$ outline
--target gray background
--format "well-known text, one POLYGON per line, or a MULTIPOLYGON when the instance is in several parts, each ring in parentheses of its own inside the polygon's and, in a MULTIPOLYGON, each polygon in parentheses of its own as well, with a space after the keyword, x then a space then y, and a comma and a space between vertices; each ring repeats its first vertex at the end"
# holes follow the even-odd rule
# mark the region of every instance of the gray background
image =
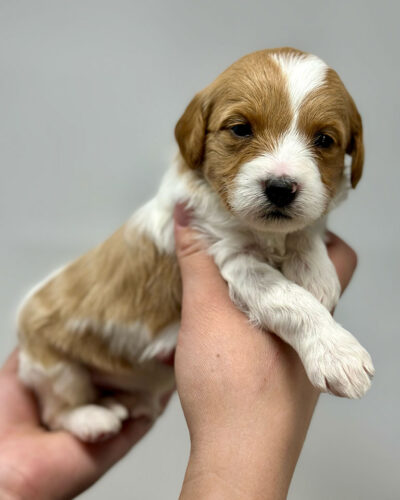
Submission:
MULTIPOLYGON (((372 389, 364 399, 357 402, 322 396, 291 489, 290 499, 392 500, 399 498, 399 446, 398 347, 399 250, 398 193, 400 182, 398 158, 399 130, 399 12, 395 2, 333 1, 180 1, 0 0, 0 229, 0 293, 1 361, 15 344, 14 311, 24 292, 49 271, 104 239, 153 193, 173 153, 173 126, 191 97, 239 56, 260 48, 289 45, 318 54, 337 70, 357 102, 364 119, 367 157, 364 179, 350 198, 331 218, 331 227, 353 245, 359 254, 359 270, 336 312, 337 319, 353 331, 373 355, 377 373, 372 389)), ((189 449, 188 434, 176 396, 150 435, 92 489, 82 495, 81 499, 174 499, 178 496, 189 449)))

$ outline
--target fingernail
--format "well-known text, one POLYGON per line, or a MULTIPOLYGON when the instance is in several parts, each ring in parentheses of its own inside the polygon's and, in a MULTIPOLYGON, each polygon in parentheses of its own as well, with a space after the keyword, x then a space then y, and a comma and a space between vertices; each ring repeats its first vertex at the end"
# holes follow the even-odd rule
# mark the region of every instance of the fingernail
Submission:
POLYGON ((179 203, 175 205, 174 213, 174 217, 177 225, 182 227, 186 227, 190 224, 191 214, 184 203, 179 203))

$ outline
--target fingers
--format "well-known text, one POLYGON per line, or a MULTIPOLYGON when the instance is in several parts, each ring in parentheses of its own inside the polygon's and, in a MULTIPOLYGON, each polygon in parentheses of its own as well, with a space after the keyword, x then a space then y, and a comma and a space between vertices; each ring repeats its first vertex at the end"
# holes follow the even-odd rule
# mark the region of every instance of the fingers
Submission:
POLYGON ((183 204, 177 204, 174 211, 175 225, 175 238, 177 255, 180 265, 181 271, 185 278, 189 278, 195 274, 201 276, 203 272, 215 266, 211 257, 207 255, 205 241, 201 239, 201 235, 189 226, 191 213, 187 210, 183 204))
POLYGON ((91 456, 102 473, 123 457, 152 427, 154 422, 144 417, 141 417, 136 419, 130 419, 125 422, 120 432, 114 437, 102 443, 90 444, 84 444, 83 447, 91 456))
MULTIPOLYGON (((154 424, 154 420, 146 417, 130 418, 123 422, 122 430, 113 437, 105 441, 96 443, 85 443, 66 431, 49 432, 45 431, 46 438, 53 452, 52 467, 55 477, 63 476, 75 478, 75 484, 70 485, 73 490, 68 498, 73 497, 88 487, 125 455, 141 440, 154 424), (69 460, 65 462, 65 456, 68 456, 69 460), (58 468, 60 472, 57 474, 58 468)), ((171 390, 163 395, 160 402, 163 411, 168 403, 174 391, 171 390)))
POLYGON ((0 371, 1 380, 0 385, 1 389, 0 394, 0 408, 2 409, 0 413, 0 428, 4 429, 7 427, 12 428, 19 424, 36 427, 39 423, 38 409, 35 398, 33 394, 19 379, 17 375, 18 367, 18 349, 15 349, 6 361, 0 371))
POLYGON ((184 297, 184 303, 199 299, 206 299, 210 302, 210 294, 215 299, 228 297, 227 288, 226 284, 220 275, 219 271, 212 258, 206 251, 205 239, 201 239, 201 235, 188 225, 190 221, 190 212, 181 204, 177 204, 175 211, 175 233, 176 251, 182 277, 184 297))
POLYGON ((346 289, 352 277, 357 265, 357 255, 351 247, 335 234, 328 232, 328 241, 327 248, 329 256, 335 266, 343 292, 346 289))
POLYGON ((74 498, 100 478, 103 474, 127 453, 150 429, 154 423, 144 418, 125 421, 121 430, 116 436, 106 441, 97 443, 84 443, 74 436, 65 431, 52 432, 41 435, 42 447, 46 449, 47 454, 39 472, 47 474, 45 485, 47 495, 46 498, 59 498, 60 489, 63 493, 63 498, 74 498), (47 458, 50 462, 45 464, 47 458))

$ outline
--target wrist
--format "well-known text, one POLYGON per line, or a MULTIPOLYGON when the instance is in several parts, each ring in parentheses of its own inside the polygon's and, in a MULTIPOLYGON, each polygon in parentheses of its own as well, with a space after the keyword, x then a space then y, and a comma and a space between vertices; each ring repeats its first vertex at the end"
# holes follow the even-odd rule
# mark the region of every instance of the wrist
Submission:
POLYGON ((181 496, 181 500, 194 498, 209 499, 229 499, 233 500, 245 498, 250 500, 259 498, 278 500, 286 498, 291 480, 306 434, 317 399, 316 391, 307 389, 304 391, 300 390, 291 397, 285 394, 283 398, 279 395, 269 401, 268 405, 253 408, 239 419, 219 421, 217 426, 205 423, 200 432, 191 433, 192 447, 181 496))
MULTIPOLYGON (((254 427, 251 432, 228 437, 222 433, 219 440, 199 443, 192 448, 183 486, 181 500, 194 498, 209 499, 221 499, 240 500, 244 498, 251 500, 260 498, 278 500, 286 498, 291 474, 276 452, 270 453, 275 444, 267 441, 271 438, 270 432, 256 432, 254 427)), ((281 443, 285 448, 288 443, 281 443)))
POLYGON ((248 491, 242 491, 237 488, 235 484, 231 482, 230 478, 221 477, 217 472, 197 470, 196 466, 189 462, 188 468, 186 472, 179 500, 191 500, 194 498, 204 500, 241 500, 244 498, 251 500, 256 497, 249 496, 248 491))
MULTIPOLYGON (((189 461, 184 480, 180 497, 180 500, 192 500, 194 497, 202 500, 225 500, 241 500, 245 498, 249 500, 260 498, 256 493, 256 484, 247 477, 247 467, 244 471, 240 471, 239 459, 236 465, 223 454, 216 454, 210 450, 208 454, 204 452, 200 453, 191 452, 189 461)), ((257 488, 261 491, 263 488, 257 488)))

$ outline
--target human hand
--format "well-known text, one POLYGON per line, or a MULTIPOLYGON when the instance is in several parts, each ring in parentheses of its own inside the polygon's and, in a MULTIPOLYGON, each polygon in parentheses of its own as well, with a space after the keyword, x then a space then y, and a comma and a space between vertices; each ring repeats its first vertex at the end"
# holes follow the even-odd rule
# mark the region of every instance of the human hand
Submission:
MULTIPOLYGON (((318 398, 318 393, 310 383, 296 353, 276 336, 262 331, 250 325, 247 317, 232 304, 227 287, 212 259, 206 252, 190 227, 185 227, 188 215, 178 206, 175 217, 181 225, 176 225, 175 233, 177 252, 183 283, 183 298, 182 321, 175 358, 177 387, 191 437, 191 456, 180 498, 226 498, 235 499, 270 498, 275 500, 286 497, 291 478, 318 398)), ((331 234, 327 250, 337 270, 343 291, 348 284, 356 266, 356 256, 353 250, 337 237, 331 234)))
MULTIPOLYGON (((84 443, 65 431, 48 432, 40 426, 38 408, 33 395, 17 378, 17 351, 14 351, 0 371, 0 499, 5 500, 52 500, 71 499, 89 487, 130 450, 148 431, 153 423, 143 418, 126 421, 120 433, 108 441, 92 444, 84 443)), ((162 402, 166 405, 168 397, 162 402)))

